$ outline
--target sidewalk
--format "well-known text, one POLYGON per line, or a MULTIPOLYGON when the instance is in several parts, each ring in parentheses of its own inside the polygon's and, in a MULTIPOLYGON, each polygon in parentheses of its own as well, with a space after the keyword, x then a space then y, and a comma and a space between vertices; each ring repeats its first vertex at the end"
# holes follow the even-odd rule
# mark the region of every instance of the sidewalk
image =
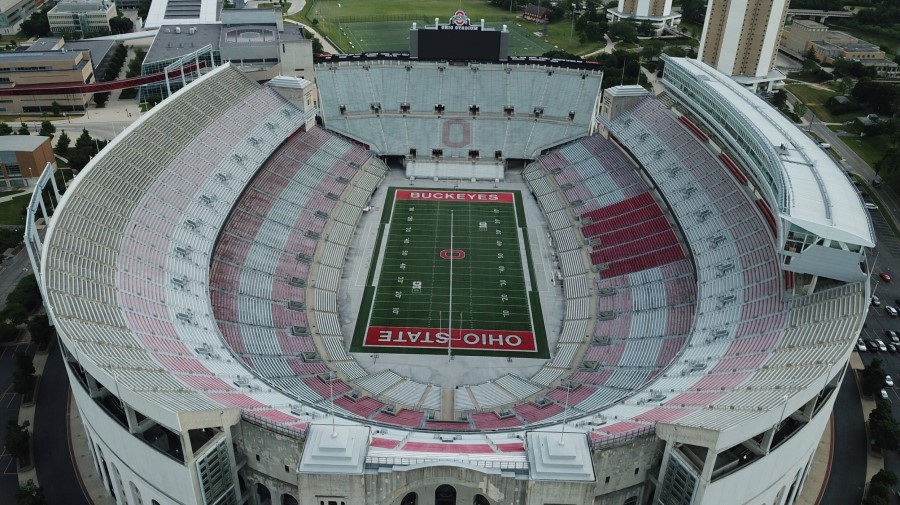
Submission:
POLYGON ((303 26, 305 30, 311 33, 317 37, 320 41, 322 45, 324 50, 332 54, 343 54, 336 47, 331 44, 329 40, 324 37, 319 33, 305 24, 289 19, 285 18, 284 21, 288 23, 291 23, 296 25, 303 26))

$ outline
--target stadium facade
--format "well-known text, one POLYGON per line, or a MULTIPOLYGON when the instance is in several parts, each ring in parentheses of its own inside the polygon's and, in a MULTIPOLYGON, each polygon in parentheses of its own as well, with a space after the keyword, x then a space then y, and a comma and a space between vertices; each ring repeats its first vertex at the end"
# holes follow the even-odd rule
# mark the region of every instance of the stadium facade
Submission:
MULTIPOLYGON (((37 196, 29 207, 26 241, 49 313, 60 335, 66 367, 97 471, 118 504, 604 504, 793 504, 805 482, 864 318, 870 296, 865 252, 874 245, 874 234, 861 200, 837 165, 810 140, 751 93, 700 62, 669 58, 663 75, 669 106, 638 87, 614 87, 600 96, 600 73, 547 63, 438 65, 425 62, 323 63, 317 68, 321 110, 309 105, 305 80, 281 78, 261 87, 230 65, 220 66, 169 97, 112 141, 67 188, 43 236, 33 222, 47 211, 37 196), (352 353, 348 347, 388 186, 418 186, 423 172, 431 188, 524 188, 537 289, 545 314, 551 359, 352 353)), ((47 170, 40 183, 54 184, 47 170)))

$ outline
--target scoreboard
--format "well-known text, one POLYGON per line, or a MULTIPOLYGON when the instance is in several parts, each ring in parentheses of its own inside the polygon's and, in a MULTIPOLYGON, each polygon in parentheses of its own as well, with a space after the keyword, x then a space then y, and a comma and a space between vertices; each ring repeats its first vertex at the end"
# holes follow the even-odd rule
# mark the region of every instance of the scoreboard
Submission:
POLYGON ((472 25, 463 11, 459 10, 451 18, 449 23, 418 27, 414 25, 410 32, 410 55, 411 59, 458 61, 506 61, 508 56, 508 31, 488 28, 478 25, 472 25))

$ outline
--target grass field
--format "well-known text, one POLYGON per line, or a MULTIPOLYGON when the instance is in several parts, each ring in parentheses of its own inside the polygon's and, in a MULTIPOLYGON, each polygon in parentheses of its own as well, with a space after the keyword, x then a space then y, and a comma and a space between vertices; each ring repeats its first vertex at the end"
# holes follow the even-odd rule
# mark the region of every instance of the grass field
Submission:
MULTIPOLYGON (((340 22, 338 28, 338 35, 331 39, 345 50, 351 52, 400 52, 409 50, 409 31, 413 21, 393 21, 371 22, 340 22)), ((512 24, 507 26, 510 33, 509 40, 509 54, 533 56, 538 55, 554 49, 547 41, 525 30, 533 26, 525 27, 512 24)), ((503 23, 485 23, 488 27, 500 28, 503 23)))
POLYGON ((576 37, 569 41, 570 22, 558 22, 550 25, 547 39, 534 34, 541 30, 541 26, 526 22, 519 18, 524 5, 517 6, 511 13, 482 0, 460 0, 453 5, 437 0, 424 0, 413 2, 406 0, 386 0, 375 2, 364 0, 317 0, 304 10, 307 23, 315 21, 315 29, 320 31, 344 52, 408 51, 408 33, 413 21, 423 24, 433 24, 436 16, 441 23, 446 23, 457 8, 464 10, 474 24, 485 18, 487 26, 497 28, 506 23, 510 32, 509 55, 538 55, 557 48, 579 53, 602 47, 602 43, 581 44, 576 37))
POLYGON ((390 209, 386 207, 378 244, 384 242, 383 253, 375 255, 351 348, 355 352, 388 352, 447 353, 450 346, 453 354, 547 357, 547 346, 537 293, 533 286, 518 192, 459 192, 448 190, 392 189, 389 195, 390 209), (439 200, 435 195, 465 195, 462 201, 439 200))

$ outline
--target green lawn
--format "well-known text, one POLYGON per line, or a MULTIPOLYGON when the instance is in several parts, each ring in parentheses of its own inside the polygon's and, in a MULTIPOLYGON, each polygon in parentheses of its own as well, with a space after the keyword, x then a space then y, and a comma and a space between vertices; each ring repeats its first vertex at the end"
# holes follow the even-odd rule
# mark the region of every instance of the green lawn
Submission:
POLYGON ((581 43, 576 34, 570 38, 572 20, 563 20, 549 25, 546 39, 533 35, 541 30, 541 25, 529 23, 517 17, 522 13, 522 6, 515 7, 512 12, 497 7, 483 0, 460 0, 453 4, 438 0, 422 0, 414 2, 407 0, 385 0, 376 2, 369 0, 317 0, 307 5, 302 12, 290 17, 300 22, 311 23, 315 20, 314 27, 344 51, 360 52, 378 50, 392 51, 408 49, 408 45, 400 46, 407 40, 410 24, 414 21, 421 23, 433 24, 436 17, 440 23, 447 23, 456 9, 463 9, 474 24, 484 19, 489 26, 498 27, 502 24, 507 24, 511 33, 509 51, 511 55, 538 55, 553 49, 562 49, 579 55, 604 46, 606 42, 581 43), (384 33, 380 34, 356 23, 383 24, 384 33), (404 21, 402 31, 392 26, 394 22, 404 21), (355 40, 360 38, 364 39, 361 48, 355 40))
MULTIPOLYGON (((409 46, 409 33, 412 21, 384 21, 380 22, 340 22, 336 35, 329 37, 345 52, 407 51, 409 46)), ((516 55, 539 55, 554 49, 545 39, 527 31, 530 26, 522 26, 510 22, 508 29, 510 33, 509 40, 509 53, 516 55)), ((324 29, 329 28, 329 22, 320 22, 318 26, 324 29)), ((500 28, 501 23, 487 23, 489 27, 500 28)))
POLYGON ((874 167, 875 164, 883 158, 890 146, 890 137, 886 135, 880 135, 873 137, 842 137, 845 143, 859 155, 870 167, 874 167))
POLYGON ((832 90, 826 90, 803 84, 791 84, 786 86, 787 90, 795 96, 802 102, 822 121, 828 123, 842 123, 853 120, 857 117, 867 114, 868 110, 864 108, 853 112, 837 115, 832 114, 825 104, 831 97, 836 96, 839 92, 832 90))
MULTIPOLYGON (((520 198, 519 193, 506 191, 501 193, 467 192, 466 195, 484 198, 505 195, 512 201, 443 201, 398 199, 384 212, 389 218, 382 229, 385 245, 382 257, 373 261, 372 269, 380 267, 377 284, 367 292, 361 308, 351 350, 358 352, 423 352, 437 354, 447 352, 447 329, 452 326, 454 352, 461 354, 545 357, 547 348, 538 299, 534 297, 528 260, 521 255, 528 250, 519 239, 526 231, 512 198, 520 198), (537 344, 533 353, 511 347, 499 350, 474 349, 484 344, 483 333, 498 336, 510 332, 520 332, 537 344), (389 344, 374 345, 373 335, 387 331, 393 332, 389 344), (401 330, 423 332, 413 343, 404 342, 401 330), (366 346, 363 340, 368 333, 369 339, 366 346)), ((391 188, 390 197, 408 192, 431 193, 428 189, 398 190, 391 188)), ((451 190, 434 190, 439 194, 457 193, 451 190)))
POLYGON ((24 226, 24 217, 23 210, 28 204, 31 194, 27 193, 20 196, 15 197, 8 201, 0 202, 0 225, 15 225, 24 226))

